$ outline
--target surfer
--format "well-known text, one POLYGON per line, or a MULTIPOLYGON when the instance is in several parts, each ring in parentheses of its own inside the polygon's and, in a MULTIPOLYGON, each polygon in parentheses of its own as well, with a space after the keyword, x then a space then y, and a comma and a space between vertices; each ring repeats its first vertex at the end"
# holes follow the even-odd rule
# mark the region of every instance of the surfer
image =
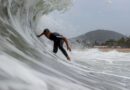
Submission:
POLYGON ((57 53, 58 49, 59 48, 64 55, 65 55, 68 60, 70 60, 70 58, 63 46, 64 43, 64 41, 67 47, 67 50, 71 51, 71 49, 68 43, 68 39, 67 41, 66 37, 63 36, 56 32, 52 33, 49 29, 44 29, 44 31, 39 35, 36 36, 38 37, 42 37, 40 36, 44 35, 50 40, 54 42, 53 48, 53 52, 56 53, 57 53))

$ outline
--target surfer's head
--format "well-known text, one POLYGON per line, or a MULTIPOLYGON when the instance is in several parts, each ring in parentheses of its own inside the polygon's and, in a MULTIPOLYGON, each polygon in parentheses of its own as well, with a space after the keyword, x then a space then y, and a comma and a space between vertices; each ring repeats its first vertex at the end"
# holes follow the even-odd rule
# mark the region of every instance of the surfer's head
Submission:
POLYGON ((49 38, 50 34, 51 34, 50 30, 46 28, 46 29, 43 30, 43 34, 47 37, 49 38))
POLYGON ((46 28, 47 29, 44 29, 43 33, 46 34, 47 34, 51 31, 50 30, 46 28))

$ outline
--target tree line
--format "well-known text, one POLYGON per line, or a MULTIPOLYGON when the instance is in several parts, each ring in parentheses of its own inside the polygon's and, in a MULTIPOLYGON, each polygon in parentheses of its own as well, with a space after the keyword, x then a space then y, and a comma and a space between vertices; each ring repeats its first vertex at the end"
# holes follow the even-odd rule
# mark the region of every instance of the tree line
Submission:
POLYGON ((99 43, 95 41, 95 45, 96 45, 99 46, 97 45, 102 46, 115 47, 128 48, 130 48, 130 37, 124 38, 123 36, 121 39, 117 40, 112 39, 108 40, 104 43, 99 44, 99 43))

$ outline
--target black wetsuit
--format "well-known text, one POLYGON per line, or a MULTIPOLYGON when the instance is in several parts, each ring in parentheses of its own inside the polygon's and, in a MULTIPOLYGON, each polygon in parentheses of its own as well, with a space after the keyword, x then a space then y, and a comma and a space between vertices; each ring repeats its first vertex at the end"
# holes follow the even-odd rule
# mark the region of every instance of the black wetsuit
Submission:
POLYGON ((68 56, 68 55, 66 51, 63 47, 64 39, 63 41, 63 36, 58 33, 52 33, 49 38, 50 40, 54 41, 53 52, 56 53, 57 53, 58 49, 58 47, 67 58, 68 56))

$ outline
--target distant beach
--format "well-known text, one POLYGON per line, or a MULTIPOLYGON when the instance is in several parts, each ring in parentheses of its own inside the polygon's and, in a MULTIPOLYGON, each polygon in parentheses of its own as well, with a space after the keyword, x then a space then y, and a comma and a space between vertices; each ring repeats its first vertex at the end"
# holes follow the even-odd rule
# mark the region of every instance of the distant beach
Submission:
POLYGON ((130 53, 130 48, 99 48, 100 51, 107 52, 114 50, 121 52, 130 53))

